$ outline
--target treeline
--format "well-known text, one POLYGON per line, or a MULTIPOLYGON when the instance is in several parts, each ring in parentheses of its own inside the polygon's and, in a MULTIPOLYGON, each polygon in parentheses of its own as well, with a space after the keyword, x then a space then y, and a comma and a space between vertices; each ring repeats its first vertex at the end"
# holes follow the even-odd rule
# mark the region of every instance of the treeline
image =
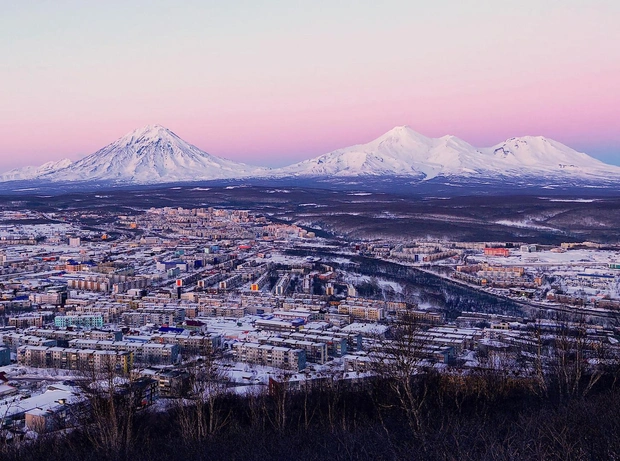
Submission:
MULTIPOLYGON (((339 269, 372 277, 383 278, 397 282, 404 286, 409 287, 411 292, 416 292, 420 302, 428 302, 445 310, 447 319, 453 319, 457 317, 464 311, 472 311, 488 313, 500 313, 505 315, 524 316, 523 307, 516 302, 477 290, 415 268, 388 261, 356 255, 352 256, 347 255, 353 264, 332 264, 339 269)), ((297 256, 306 256, 310 255, 325 258, 341 258, 342 255, 319 249, 312 251, 305 249, 288 249, 285 253, 297 256)), ((362 286, 363 293, 370 296, 379 294, 369 289, 372 287, 362 286)))
POLYGON ((515 315, 519 316, 523 314, 520 305, 511 301, 471 288, 469 288, 436 275, 396 263, 365 257, 355 257, 353 261, 359 264, 357 271, 364 275, 371 275, 382 276, 401 283, 412 285, 420 290, 420 295, 423 301, 430 301, 441 305, 446 311, 449 318, 459 316, 460 312, 470 310, 491 313, 502 313, 506 315, 515 315))
POLYGON ((97 460, 269 460, 583 460, 619 459, 620 453, 620 392, 612 375, 605 376, 587 393, 566 394, 556 391, 552 382, 543 390, 533 380, 511 377, 510 372, 480 371, 464 375, 429 372, 412 378, 406 386, 395 378, 355 381, 324 381, 312 387, 293 390, 283 383, 271 387, 271 393, 249 393, 245 396, 222 393, 211 394, 213 398, 187 400, 185 405, 174 404, 164 411, 138 410, 129 396, 100 396, 96 407, 98 419, 72 430, 40 436, 37 440, 4 446, 0 458, 4 460, 97 460))

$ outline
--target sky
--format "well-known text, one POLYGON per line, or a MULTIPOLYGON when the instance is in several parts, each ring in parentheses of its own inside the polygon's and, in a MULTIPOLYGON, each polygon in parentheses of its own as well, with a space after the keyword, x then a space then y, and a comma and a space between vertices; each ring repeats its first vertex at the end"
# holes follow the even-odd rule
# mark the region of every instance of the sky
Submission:
POLYGON ((54 0, 0 0, 0 171, 65 158, 78 159, 97 150, 134 129, 149 124, 161 124, 208 153, 252 164, 282 166, 375 138, 397 125, 407 125, 427 136, 455 135, 478 147, 491 146, 513 136, 544 135, 610 163, 620 165, 620 3, 616 0, 451 0, 313 1, 107 0, 102 2, 54 0))

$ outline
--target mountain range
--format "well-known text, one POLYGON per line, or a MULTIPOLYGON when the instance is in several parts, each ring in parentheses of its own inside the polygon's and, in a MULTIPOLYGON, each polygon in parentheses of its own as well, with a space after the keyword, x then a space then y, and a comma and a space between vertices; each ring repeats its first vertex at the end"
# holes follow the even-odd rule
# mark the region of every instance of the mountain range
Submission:
POLYGON ((65 159, 55 162, 54 161, 48 162, 40 166, 29 166, 13 169, 7 172, 0 174, 0 181, 5 181, 24 180, 35 179, 45 175, 65 168, 72 164, 71 159, 65 159))
POLYGON ((620 167, 606 164, 556 141, 539 136, 528 136, 509 139, 492 147, 478 148, 454 136, 431 138, 422 135, 407 126, 396 127, 371 142, 341 149, 279 169, 252 166, 211 155, 186 142, 169 130, 159 125, 150 125, 131 132, 98 151, 75 162, 68 160, 47 163, 41 166, 15 169, 0 175, 0 181, 89 182, 124 184, 144 184, 175 183, 244 178, 318 178, 403 177, 421 181, 456 179, 489 179, 509 181, 526 180, 620 183, 620 167))

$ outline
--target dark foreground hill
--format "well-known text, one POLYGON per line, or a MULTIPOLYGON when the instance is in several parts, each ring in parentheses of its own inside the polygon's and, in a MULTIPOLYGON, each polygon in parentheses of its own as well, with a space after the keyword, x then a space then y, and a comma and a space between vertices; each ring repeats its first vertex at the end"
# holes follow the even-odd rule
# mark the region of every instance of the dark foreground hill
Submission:
POLYGON ((42 436, 36 441, 2 447, 2 459, 8 461, 28 461, 179 460, 394 460, 590 460, 618 459, 620 455, 620 392, 613 376, 599 382, 591 391, 572 394, 556 392, 551 385, 544 390, 530 380, 488 370, 466 376, 429 374, 412 383, 410 396, 404 395, 412 405, 403 405, 403 398, 389 382, 377 380, 354 384, 334 383, 295 392, 275 391, 272 395, 220 396, 195 419, 195 407, 159 411, 119 412, 109 421, 62 435, 42 436), (112 426, 117 430, 111 438, 112 426))

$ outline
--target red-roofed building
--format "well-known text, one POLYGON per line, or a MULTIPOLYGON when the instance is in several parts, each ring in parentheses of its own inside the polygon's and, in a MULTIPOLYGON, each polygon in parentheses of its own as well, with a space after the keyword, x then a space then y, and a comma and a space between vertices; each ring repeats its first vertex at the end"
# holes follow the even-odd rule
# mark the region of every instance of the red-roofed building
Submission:
POLYGON ((487 256, 499 256, 506 257, 510 256, 510 250, 506 248, 485 248, 484 251, 484 255, 487 256))

